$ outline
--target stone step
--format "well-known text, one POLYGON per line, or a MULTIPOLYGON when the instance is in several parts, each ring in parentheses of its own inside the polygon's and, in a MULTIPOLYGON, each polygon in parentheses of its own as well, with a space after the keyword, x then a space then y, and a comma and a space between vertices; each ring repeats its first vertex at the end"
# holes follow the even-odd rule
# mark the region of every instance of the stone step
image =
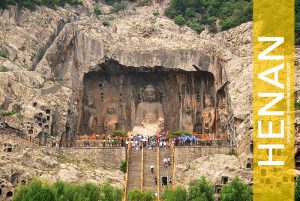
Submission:
POLYGON ((157 186, 155 183, 154 177, 157 176, 157 149, 144 149, 144 186, 143 184, 144 190, 151 190, 155 192, 157 192, 157 186), (152 164, 154 167, 154 173, 151 173, 151 169, 150 168, 152 164))
POLYGON ((130 150, 130 155, 128 171, 128 191, 135 189, 140 189, 141 183, 141 173, 142 169, 141 165, 142 161, 142 151, 140 150, 130 150))
MULTIPOLYGON (((172 176, 172 166, 165 167, 163 160, 164 158, 168 159, 166 158, 173 158, 171 157, 171 153, 170 149, 168 149, 162 148, 164 149, 160 149, 159 160, 160 174, 160 178, 161 176, 165 176, 169 177, 172 176)), ((162 195, 163 191, 165 187, 166 186, 160 186, 160 195, 162 195)), ((161 182, 160 183, 161 185, 161 182)))

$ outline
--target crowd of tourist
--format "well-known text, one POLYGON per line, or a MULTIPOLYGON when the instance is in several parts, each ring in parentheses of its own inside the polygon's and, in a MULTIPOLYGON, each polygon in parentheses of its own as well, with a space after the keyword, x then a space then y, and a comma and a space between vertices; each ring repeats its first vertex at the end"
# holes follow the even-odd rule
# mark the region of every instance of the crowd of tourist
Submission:
POLYGON ((170 147, 166 134, 159 134, 161 135, 147 136, 138 135, 134 136, 130 136, 126 141, 125 144, 127 145, 130 143, 132 149, 142 149, 142 147, 149 149, 154 149, 158 147, 162 148, 166 148, 166 149, 170 147))

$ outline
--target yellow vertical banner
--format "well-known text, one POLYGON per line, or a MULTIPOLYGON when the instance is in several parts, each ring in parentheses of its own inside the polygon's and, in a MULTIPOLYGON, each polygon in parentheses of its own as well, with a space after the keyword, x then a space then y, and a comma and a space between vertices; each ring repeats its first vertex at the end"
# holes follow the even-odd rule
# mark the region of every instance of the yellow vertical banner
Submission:
POLYGON ((254 0, 253 4, 253 104, 254 130, 253 134, 254 144, 254 153, 253 158, 254 162, 253 177, 253 201, 294 201, 294 98, 294 18, 294 0, 254 0))

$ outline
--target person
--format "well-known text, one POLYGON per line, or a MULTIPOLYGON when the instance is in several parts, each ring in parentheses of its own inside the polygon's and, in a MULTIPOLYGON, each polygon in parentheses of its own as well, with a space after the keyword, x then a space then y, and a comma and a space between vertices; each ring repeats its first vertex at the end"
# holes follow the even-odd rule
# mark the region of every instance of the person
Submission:
POLYGON ((163 146, 167 149, 167 143, 165 139, 163 142, 163 146))
POLYGON ((125 142, 126 150, 128 147, 129 142, 127 138, 125 142))
POLYGON ((151 164, 150 168, 152 175, 154 172, 154 166, 152 165, 151 164))
POLYGON ((169 179, 169 184, 172 184, 172 176, 170 176, 169 179))
POLYGON ((162 148, 163 145, 161 140, 159 143, 160 148, 162 148))
POLYGON ((172 165, 171 164, 171 160, 169 156, 167 160, 168 166, 172 165))
POLYGON ((139 144, 140 149, 142 149, 143 145, 143 143, 144 142, 140 141, 139 144))
POLYGON ((167 166, 168 168, 168 162, 166 158, 165 159, 164 157, 163 162, 166 168, 167 166))
POLYGON ((154 177, 155 182, 156 186, 158 183, 157 176, 154 177))

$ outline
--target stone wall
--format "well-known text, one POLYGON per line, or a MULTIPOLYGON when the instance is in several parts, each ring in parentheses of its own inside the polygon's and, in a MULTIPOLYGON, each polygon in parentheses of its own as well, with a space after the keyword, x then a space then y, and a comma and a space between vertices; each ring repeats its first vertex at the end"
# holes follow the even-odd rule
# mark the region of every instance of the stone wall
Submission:
POLYGON ((101 167, 105 169, 110 169, 119 170, 120 168, 121 162, 126 160, 126 151, 124 147, 113 147, 108 148, 85 148, 65 149, 61 152, 66 156, 78 159, 79 160, 84 160, 98 167, 101 167))
POLYGON ((195 159, 199 158, 203 156, 207 156, 217 154, 228 154, 231 148, 232 147, 226 146, 211 146, 193 147, 189 147, 186 146, 182 147, 175 147, 174 157, 175 163, 175 165, 180 164, 188 164, 195 160, 195 159))

